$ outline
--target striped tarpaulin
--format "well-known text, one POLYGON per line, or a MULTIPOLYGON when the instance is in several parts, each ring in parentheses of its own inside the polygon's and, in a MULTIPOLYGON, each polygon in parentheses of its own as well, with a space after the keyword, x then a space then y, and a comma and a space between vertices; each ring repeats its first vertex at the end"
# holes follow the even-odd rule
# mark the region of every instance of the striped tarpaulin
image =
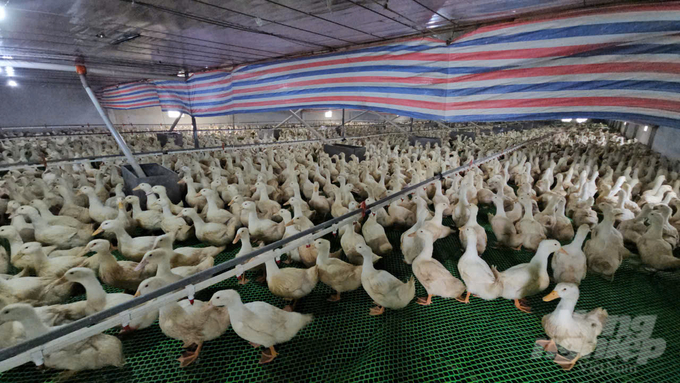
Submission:
POLYGON ((118 85, 105 88, 98 97, 100 98, 100 102, 103 107, 113 109, 135 109, 156 106, 160 105, 158 95, 155 84, 144 81, 118 85))
POLYGON ((153 81, 163 110, 180 110, 201 117, 303 108, 347 108, 368 109, 419 118, 452 121, 491 121, 528 120, 584 117, 635 120, 670 126, 680 126, 680 2, 654 5, 628 6, 565 13, 555 18, 494 25, 478 29, 461 37, 449 45, 433 39, 415 39, 352 51, 240 67, 231 72, 214 71, 196 74, 185 83, 177 81, 153 81))

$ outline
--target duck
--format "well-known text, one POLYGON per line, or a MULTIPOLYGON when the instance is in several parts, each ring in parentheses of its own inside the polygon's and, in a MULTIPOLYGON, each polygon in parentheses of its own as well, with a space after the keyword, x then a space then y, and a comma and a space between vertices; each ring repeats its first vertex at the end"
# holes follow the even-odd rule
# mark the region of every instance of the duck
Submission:
POLYGON ((392 246, 389 241, 382 226, 377 222, 376 213, 373 212, 369 214, 368 218, 362 227, 362 233, 365 241, 375 254, 382 256, 386 255, 392 252, 392 246))
POLYGON ((256 206, 254 202, 251 201, 247 201, 242 204, 242 208, 248 213, 248 228, 253 238, 264 241, 265 243, 269 243, 277 241, 281 239, 285 231, 285 223, 277 223, 269 219, 263 218, 259 218, 256 211, 256 206))
POLYGON ((206 257, 199 264, 192 266, 184 266, 172 267, 170 260, 173 256, 172 252, 164 248, 156 248, 145 253, 139 264, 135 267, 135 271, 140 271, 149 267, 156 270, 156 276, 165 280, 168 284, 179 281, 189 276, 208 269, 214 266, 214 257, 206 257))
POLYGON ((161 230, 166 234, 172 235, 177 241, 186 241, 195 236, 194 226, 187 224, 186 220, 180 217, 175 216, 170 209, 169 201, 161 199, 159 203, 162 209, 161 230))
POLYGON ((124 197, 124 201, 132 206, 132 217, 137 226, 149 231, 158 231, 162 230, 161 224, 163 217, 162 213, 155 210, 142 210, 140 203, 139 197, 132 195, 124 197))
MULTIPOLYGON (((363 263, 363 258, 356 249, 358 245, 366 245, 366 241, 362 235, 358 233, 353 229, 360 226, 359 222, 355 221, 350 224, 352 225, 347 225, 341 228, 341 237, 340 241, 342 249, 348 259, 352 264, 359 265, 363 263)), ((382 258, 376 254, 373 260, 375 263, 382 258)))
POLYGON ((155 185, 148 190, 150 191, 146 191, 147 203, 147 209, 152 210, 156 210, 161 211, 163 206, 162 201, 166 201, 168 205, 172 214, 176 215, 179 214, 184 207, 182 200, 177 204, 173 203, 167 195, 167 191, 164 185, 155 185), (154 196, 158 193, 158 197, 154 196))
MULTIPOLYGON (((15 227, 9 225, 0 227, 0 237, 8 240, 10 248, 10 255, 9 262, 15 267, 19 269, 26 269, 26 273, 33 262, 29 257, 24 257, 19 253, 19 249, 25 244, 15 227)), ((51 258, 63 256, 79 256, 79 255, 84 247, 76 247, 64 250, 56 250, 56 246, 42 246, 42 250, 47 256, 51 258)))
POLYGON ((190 175, 186 174, 183 178, 178 181, 178 184, 183 184, 187 185, 187 193, 185 199, 188 205, 192 208, 196 209, 196 211, 203 211, 203 210, 207 204, 207 199, 203 196, 199 195, 194 184, 193 180, 190 175))
POLYGON ((224 206, 223 202, 221 208, 216 201, 218 200, 222 202, 216 192, 211 189, 205 188, 199 191, 198 196, 205 196, 207 201, 206 220, 208 222, 221 223, 225 223, 229 221, 234 215, 230 212, 222 208, 224 206))
POLYGON ((621 222, 617 228, 622 235, 625 243, 630 243, 635 244, 640 237, 646 232, 647 228, 645 224, 646 221, 653 208, 652 204, 646 204, 641 210, 641 212, 633 219, 621 222))
MULTIPOLYGON (((114 336, 105 334, 97 334, 83 340, 76 342, 50 354, 44 355, 44 365, 49 368, 74 372, 86 370, 95 370, 109 366, 120 367, 126 362, 123 353, 122 342, 114 336)), ((20 322, 25 329, 32 329, 26 332, 26 337, 30 339, 41 336, 53 331, 52 327, 46 325, 41 321, 35 308, 27 304, 21 303, 14 303, 6 306, 0 310, 0 324, 12 321, 20 322)))
POLYGON ((410 228, 401 235, 400 240, 400 249, 403 255, 403 259, 406 264, 411 264, 417 255, 421 252, 422 248, 422 244, 420 240, 417 236, 409 237, 410 234, 414 233, 421 228, 425 221, 428 219, 426 215, 421 215, 416 223, 410 228))
POLYGON ((466 287, 467 293, 464 299, 457 298, 457 301, 468 304, 471 293, 485 300, 492 300, 497 298, 501 295, 503 287, 497 271, 489 266, 478 254, 476 242, 477 231, 472 228, 468 227, 460 229, 466 231, 465 236, 467 242, 465 251, 458 262, 458 269, 462 279, 466 287))
POLYGON ((222 252, 227 246, 185 247, 181 247, 173 248, 174 239, 171 235, 165 234, 157 237, 154 243, 154 249, 159 248, 164 248, 170 255, 170 262, 173 267, 186 266, 191 266, 196 265, 202 262, 207 258, 213 258, 222 252))
POLYGON ((526 197, 520 197, 519 201, 522 205, 524 209, 524 217, 514 225, 522 239, 522 246, 531 251, 536 251, 541 241, 547 238, 547 231, 544 226, 533 218, 532 209, 532 204, 530 199, 526 197))
MULTIPOLYGON (((436 240, 449 236, 452 232, 451 228, 442 224, 443 212, 447 205, 439 203, 435 205, 435 213, 433 218, 429 220, 424 222, 421 228, 429 231, 433 234, 433 238, 436 240)), ((467 220, 467 213, 463 215, 467 220)))
POLYGON ((301 330, 313 321, 313 315, 285 311, 265 302, 255 302, 243 303, 239 294, 233 290, 222 290, 213 294, 209 304, 215 307, 226 307, 230 316, 232 328, 238 336, 250 342, 252 346, 258 347, 262 346, 268 349, 269 353, 263 352, 260 360, 260 364, 270 363, 279 355, 274 346, 289 341, 301 330))
POLYGON ((262 182, 256 182, 255 187, 259 193, 259 199, 255 203, 257 208, 260 212, 264 213, 266 217, 270 217, 278 213, 282 206, 277 202, 270 199, 267 193, 267 185, 262 182))
POLYGON ((462 244, 465 248, 467 245, 466 230, 463 229, 467 228, 471 228, 476 231, 477 249, 478 253, 482 254, 486 250, 487 242, 487 237, 486 232, 484 228, 478 224, 477 219, 478 209, 477 205, 471 204, 468 208, 469 211, 468 216, 468 220, 465 225, 462 226, 459 232, 459 238, 462 244))
POLYGON ((671 207, 666 204, 661 203, 654 206, 653 208, 654 212, 658 212, 662 217, 663 224, 662 227, 663 236, 664 240, 668 242, 674 250, 677 247, 679 238, 678 231, 674 226, 670 224, 669 220, 672 213, 671 207))
POLYGON ((673 256, 673 246, 663 238, 663 228, 664 218, 659 212, 654 211, 649 214, 648 220, 650 225, 646 232, 638 239, 636 243, 640 257, 643 263, 653 268, 660 270, 675 268, 680 267, 680 259, 673 256))
POLYGON ((232 217, 226 224, 211 222, 205 222, 199 215, 194 208, 184 208, 177 217, 187 217, 192 220, 196 236, 200 241, 213 246, 223 246, 234 240, 238 217, 232 217))
POLYGON ((293 224, 297 230, 302 231, 308 230, 314 226, 312 222, 303 212, 302 205, 302 201, 295 197, 291 197, 283 206, 293 206, 293 221, 295 221, 293 224))
POLYGON ((331 202, 326 197, 320 196, 319 191, 319 183, 315 182, 314 184, 312 197, 309 201, 309 206, 316 211, 320 218, 325 218, 331 211, 331 202))
POLYGON ((111 252, 112 246, 108 240, 102 239, 94 239, 84 248, 83 253, 94 252, 96 253, 90 257, 85 259, 79 266, 94 269, 102 282, 110 286, 130 291, 136 291, 139 284, 143 280, 154 276, 156 272, 156 268, 144 268, 137 271, 138 262, 124 261, 117 261, 111 252))
MULTIPOLYGON (((51 325, 59 325, 66 324, 84 317, 118 305, 133 299, 133 295, 122 293, 106 293, 92 270, 88 268, 80 267, 75 267, 67 271, 60 280, 54 282, 58 285, 62 281, 66 282, 77 283, 83 286, 86 292, 86 300, 63 305, 49 306, 43 307, 39 309, 39 313, 44 323, 51 325)), ((141 317, 133 319, 124 331, 129 331, 146 328, 152 325, 158 317, 157 311, 150 311, 141 317)))
POLYGON ((18 303, 27 303, 33 306, 55 305, 62 302, 69 298, 71 294, 73 285, 71 284, 64 284, 54 287, 52 283, 56 280, 51 277, 32 277, 17 277, 6 279, 0 277, 0 301, 5 304, 18 303))
POLYGON ((89 240, 92 234, 91 227, 83 228, 76 228, 65 226, 50 225, 41 217, 37 209, 33 207, 25 205, 17 209, 14 213, 22 216, 29 217, 35 229, 35 240, 44 244, 56 246, 59 249, 67 249, 84 246, 89 240))
POLYGON ((555 219, 553 224, 548 231, 550 237, 556 239, 561 242, 570 240, 574 238, 574 229, 571 221, 565 214, 566 199, 559 197, 557 203, 554 217, 555 219))
POLYGON ((119 212, 114 208, 109 207, 105 206, 103 202, 99 198, 96 194, 94 188, 87 186, 81 186, 78 192, 79 194, 87 196, 89 201, 89 205, 88 212, 91 218, 94 222, 101 223, 107 220, 111 220, 116 218, 119 212))
POLYGON ((317 251, 317 260, 316 264, 318 269, 319 280, 337 292, 329 298, 328 301, 335 302, 341 300, 341 293, 356 290, 361 286, 361 277, 362 265, 356 265, 348 263, 336 258, 330 258, 330 241, 323 239, 314 240, 317 251))
POLYGON ((515 306, 521 311, 527 313, 531 313, 531 309, 526 302, 525 297, 539 293, 547 288, 550 282, 549 276, 547 270, 549 256, 561 248, 560 244, 557 240, 544 239, 539 245, 534 256, 529 263, 524 263, 513 266, 497 274, 496 277, 499 278, 503 286, 501 296, 506 299, 514 300, 515 306))
POLYGON ((356 246, 357 252, 362 255, 364 261, 362 269, 361 280, 364 289, 377 305, 370 310, 369 314, 373 316, 384 314, 386 308, 397 310, 406 307, 411 300, 415 297, 415 279, 413 275, 407 283, 402 282, 387 271, 374 269, 373 262, 375 255, 367 245, 361 244, 356 246))
POLYGON ((41 217, 45 220, 48 225, 63 226, 67 226, 76 228, 80 228, 92 230, 91 225, 85 224, 81 222, 75 218, 69 216, 55 215, 51 212, 48 206, 44 201, 38 199, 30 201, 30 206, 38 210, 41 217))
POLYGON ((551 264, 554 280, 558 283, 573 283, 577 285, 585 278, 587 271, 587 261, 586 256, 582 249, 583 244, 587 236, 590 232, 590 227, 584 224, 579 227, 575 236, 572 242, 564 246, 554 254, 551 264))
POLYGON ((77 204, 76 197, 73 192, 65 185, 58 184, 54 186, 54 190, 64 199, 64 203, 58 214, 60 216, 69 216, 74 218, 83 223, 89 223, 93 222, 88 209, 77 204))
POLYGON ((71 268, 78 266, 84 259, 83 257, 75 256, 64 256, 49 258, 46 256, 40 243, 34 242, 29 242, 22 245, 19 249, 17 256, 22 257, 27 256, 31 263, 29 267, 34 271, 36 276, 54 279, 60 278, 65 272, 71 268))
MULTIPOLYGON (((388 214, 391 221, 392 225, 399 227, 411 227, 416 224, 417 220, 416 215, 410 210, 400 205, 401 202, 403 202, 403 198, 401 199, 394 199, 389 205, 387 209, 388 214)), ((391 191, 387 193, 389 195, 393 194, 391 191)))
MULTIPOLYGON (((158 323, 163 334, 171 338, 183 341, 183 348, 196 347, 195 350, 186 350, 178 360, 181 368, 186 367, 197 360, 204 342, 218 338, 227 331, 231 322, 228 310, 199 300, 184 299, 178 302, 169 302, 159 309, 158 323)), ((137 297, 158 289, 166 285, 166 281, 158 276, 143 280, 134 296, 137 297)))
POLYGON ((35 241, 35 232, 34 225, 26 221, 23 215, 16 213, 18 209, 22 206, 17 201, 13 200, 9 200, 7 204, 6 210, 9 215, 10 221, 10 226, 14 227, 21 237, 23 241, 27 242, 31 242, 35 241))
POLYGON ((604 216, 603 220, 592 229, 591 238, 585 243, 584 252, 587 258, 588 265, 588 269, 608 280, 612 281, 616 271, 620 266, 622 261, 630 255, 630 252, 624 247, 622 234, 613 226, 614 222, 613 207, 604 203, 601 207, 604 216))
POLYGON ((265 261, 266 271, 266 278, 269 289, 273 294, 288 300, 292 300, 292 304, 283 309, 289 311, 293 311, 296 304, 299 299, 309 294, 317 284, 319 279, 317 265, 306 269, 300 269, 291 267, 279 269, 274 258, 265 261))
POLYGON ((488 218, 495 236, 498 243, 516 250, 520 249, 523 243, 523 236, 517 232, 515 225, 506 215, 504 209, 504 201, 497 195, 491 198, 496 208, 496 215, 488 214, 488 218))
POLYGON ((421 305, 430 305, 432 302, 432 297, 437 296, 445 298, 454 298, 458 299, 466 289, 465 285, 459 279, 455 277, 437 260, 432 257, 434 246, 434 239, 430 231, 424 229, 420 229, 410 235, 419 237, 423 243, 423 247, 420 253, 413 262, 412 267, 414 275, 425 288, 428 294, 427 298, 418 298, 417 303, 421 305))
POLYGON ((130 260, 139 262, 147 251, 151 249, 156 239, 156 236, 147 236, 131 237, 125 230, 122 223, 117 220, 108 220, 103 222, 102 222, 98 229, 91 235, 94 236, 102 232, 111 233, 115 235, 119 252, 126 258, 130 260))
POLYGON ((573 313, 580 294, 577 284, 563 282, 557 284, 553 290, 543 298, 544 302, 560 298, 560 302, 553 312, 542 317, 541 323, 550 340, 538 340, 536 343, 548 351, 556 353, 557 349, 556 345, 562 346, 571 352, 577 352, 576 358, 570 360, 560 355, 556 356, 553 360, 565 370, 571 370, 575 364, 581 357, 591 354, 597 346, 597 338, 602 332, 608 317, 607 311, 600 307, 594 309, 586 313, 573 313))

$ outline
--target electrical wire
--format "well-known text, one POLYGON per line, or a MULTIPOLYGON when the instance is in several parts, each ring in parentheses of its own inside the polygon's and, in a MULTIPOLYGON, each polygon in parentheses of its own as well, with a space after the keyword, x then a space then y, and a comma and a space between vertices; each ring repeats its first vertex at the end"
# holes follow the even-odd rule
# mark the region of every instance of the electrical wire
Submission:
POLYGON ((387 19, 391 20, 404 26, 414 30, 420 33, 426 33, 426 31, 422 31, 415 27, 411 25, 402 22, 396 19, 379 12, 359 3, 353 0, 346 0, 349 2, 357 6, 367 10, 380 16, 387 19))
POLYGON ((457 23, 450 18, 445 16, 439 12, 433 9, 422 3, 418 0, 411 0, 422 7, 439 16, 451 24, 455 26, 459 26, 458 23, 457 23))

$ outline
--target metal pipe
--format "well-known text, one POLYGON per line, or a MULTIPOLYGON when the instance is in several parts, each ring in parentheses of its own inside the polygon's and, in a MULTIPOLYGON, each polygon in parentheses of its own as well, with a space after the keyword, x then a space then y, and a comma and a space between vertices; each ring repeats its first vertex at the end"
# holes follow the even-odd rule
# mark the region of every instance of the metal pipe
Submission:
POLYGON ((180 120, 183 116, 183 113, 180 113, 180 114, 174 121, 171 126, 169 130, 169 132, 172 132, 175 128, 180 120))
POLYGON ((85 66, 77 66, 77 72, 84 88, 98 112, 123 153, 139 178, 147 177, 144 172, 137 162, 123 138, 113 126, 106 113, 99 103, 93 91, 89 86, 85 75, 87 72, 85 66))
MULTIPOLYGON (((177 75, 164 75, 142 72, 132 72, 115 70, 92 68, 88 68, 88 72, 92 74, 117 77, 124 77, 144 79, 178 80, 177 75)), ((17 60, 0 60, 0 66, 10 66, 16 68, 38 69, 45 70, 72 72, 73 70, 73 66, 64 64, 41 63, 17 60)))
MULTIPOLYGON (((291 113, 293 117, 299 121, 311 132, 319 139, 323 142, 324 141, 326 141, 326 137, 322 135, 315 129, 305 121, 301 117, 297 115, 297 113, 291 110, 289 112, 291 113)), ((300 111, 299 109, 298 112, 300 111)))
MULTIPOLYGON (((274 129, 278 128, 282 125, 289 121, 289 120, 293 118, 293 115, 289 116, 285 119, 279 123, 274 127, 274 129)), ((299 113, 303 110, 301 109, 299 109, 295 112, 298 113, 299 113)))
MULTIPOLYGON (((264 246, 240 257, 235 258, 203 271, 126 302, 101 311, 69 324, 55 328, 46 334, 35 337, 13 346, 0 350, 0 363, 2 371, 24 363, 28 360, 11 363, 8 359, 18 359, 21 355, 43 347, 46 343, 65 338, 77 331, 87 331, 86 327, 96 325, 100 322, 113 323, 112 327, 120 323, 120 320, 114 322, 111 318, 131 309, 156 299, 162 300, 164 296, 178 294, 180 297, 187 293, 185 287, 190 285, 194 286, 237 267, 250 268, 246 263, 248 260, 271 251, 275 255, 282 254, 282 249, 276 249, 291 244, 295 241, 302 240, 310 236, 314 239, 327 233, 324 231, 338 228, 340 223, 362 213, 363 209, 358 209, 341 216, 327 221, 289 237, 264 246)), ((420 188, 446 176, 462 172, 523 147, 550 137, 552 133, 519 144, 495 154, 486 157, 457 168, 447 171, 414 185, 405 188, 385 198, 368 205, 367 209, 371 209, 381 207, 402 196, 410 194, 420 188)), ((73 340, 69 342, 60 347, 65 347, 77 341, 73 340)))

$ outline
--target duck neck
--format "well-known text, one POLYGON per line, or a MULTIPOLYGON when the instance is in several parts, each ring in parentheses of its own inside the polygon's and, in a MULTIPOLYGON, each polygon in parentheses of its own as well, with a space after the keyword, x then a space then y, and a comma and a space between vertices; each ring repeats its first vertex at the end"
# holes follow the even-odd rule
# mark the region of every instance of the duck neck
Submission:
POLYGON ((433 219, 432 217, 432 222, 436 223, 439 225, 441 225, 443 217, 443 213, 444 209, 441 205, 437 205, 436 207, 435 205, 435 213, 433 219))
POLYGON ((25 316, 20 320, 25 329, 30 329, 30 331, 26 331, 27 338, 34 338, 46 334, 50 331, 50 328, 42 322, 35 310, 31 310, 31 314, 25 316))
POLYGON ((529 220, 533 219, 533 215, 532 206, 531 202, 527 201, 523 204, 524 211, 524 215, 523 219, 529 219, 529 220))
POLYGON ((279 269, 274 258, 271 258, 265 262, 266 273, 267 275, 267 280, 269 281, 272 276, 276 275, 279 271, 279 269))
POLYGON ((577 299, 562 297, 555 310, 556 315, 559 321, 568 321, 573 320, 573 314, 577 301, 577 299))
POLYGON ((99 199, 94 192, 91 192, 87 194, 87 195, 89 202, 90 208, 94 207, 96 208, 100 208, 104 207, 103 203, 99 199))
POLYGON ((116 237, 117 240, 119 244, 123 242, 128 242, 132 241, 132 237, 121 227, 115 227, 112 231, 116 237))
POLYGON ((158 263, 158 267, 157 271, 158 275, 165 276, 178 276, 172 272, 172 270, 170 262, 170 256, 171 254, 166 250, 165 249, 164 254, 164 255, 158 263))
POLYGON ((570 249, 579 250, 582 248, 583 243, 585 240, 587 236, 588 232, 587 230, 578 230, 572 242, 568 245, 567 245, 570 249))
POLYGON ((132 210, 133 216, 137 216, 142 213, 142 211, 139 200, 138 199, 134 199, 132 203, 132 210))
POLYGON ((106 293, 101 285, 96 278, 87 278, 78 282, 85 288, 86 294, 86 299, 88 306, 92 307, 94 310, 99 311, 105 307, 106 303, 106 293))
POLYGON ((478 256, 477 249, 477 239, 476 234, 472 234, 474 235, 468 235, 467 238, 466 250, 463 255, 463 257, 470 256, 474 255, 473 254, 478 256))
POLYGON ((201 230, 203 227, 205 223, 201 217, 195 211, 190 215, 191 221, 192 219, 194 226, 197 228, 195 229, 201 230))
POLYGON ((244 255, 251 252, 253 248, 251 243, 250 240, 249 234, 241 234, 241 240, 240 238, 241 244, 241 248, 239 252, 243 254, 244 255))

